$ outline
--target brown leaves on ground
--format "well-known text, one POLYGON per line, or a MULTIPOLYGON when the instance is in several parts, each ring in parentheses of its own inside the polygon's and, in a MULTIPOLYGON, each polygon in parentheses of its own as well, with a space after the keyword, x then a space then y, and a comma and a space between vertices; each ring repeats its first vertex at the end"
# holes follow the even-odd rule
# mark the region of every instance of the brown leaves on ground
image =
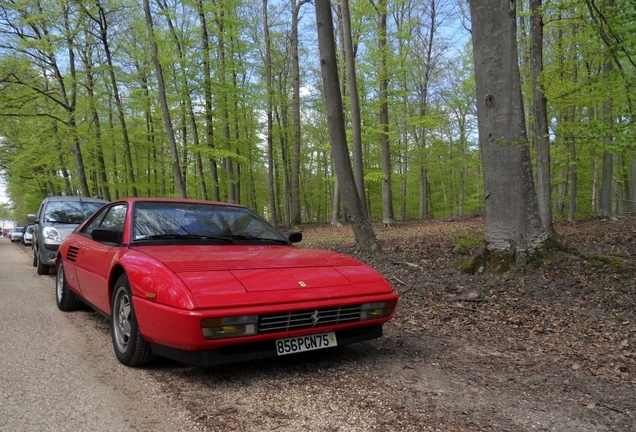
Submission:
MULTIPOLYGON (((484 220, 480 218, 451 221, 401 222, 390 228, 374 227, 383 247, 383 252, 370 256, 356 256, 383 274, 401 295, 396 315, 388 330, 398 342, 403 355, 417 356, 418 352, 409 352, 409 338, 438 337, 458 349, 437 353, 435 359, 450 370, 457 371, 490 389, 505 385, 501 391, 514 391, 510 382, 520 383, 523 389, 538 398, 561 400, 556 391, 575 397, 586 410, 598 410, 600 429, 636 430, 636 318, 635 314, 636 282, 634 269, 616 267, 563 252, 553 251, 542 261, 503 275, 467 275, 456 270, 454 264, 473 253, 483 237, 484 220), (463 350, 466 356, 457 356, 458 350, 463 350)), ((636 259, 636 218, 624 218, 616 221, 589 220, 572 224, 556 223, 556 233, 568 243, 592 252, 618 256, 630 260, 636 259)), ((307 225, 303 227, 303 246, 329 249, 353 255, 355 248, 353 235, 349 227, 332 227, 328 225, 307 225)))

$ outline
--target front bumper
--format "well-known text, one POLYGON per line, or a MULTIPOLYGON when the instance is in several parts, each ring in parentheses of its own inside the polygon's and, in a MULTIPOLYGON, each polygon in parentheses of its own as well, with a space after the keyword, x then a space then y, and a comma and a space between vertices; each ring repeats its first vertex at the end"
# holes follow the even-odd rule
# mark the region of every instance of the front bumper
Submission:
MULTIPOLYGON (((161 345, 151 344, 152 350, 154 354, 191 365, 201 367, 208 367, 226 364, 269 358, 277 357, 274 339, 260 342, 230 345, 214 350, 192 351, 181 350, 161 345)), ((335 332, 337 338, 338 346, 343 346, 359 342, 370 340, 381 337, 383 334, 382 325, 371 325, 373 326, 356 327, 335 332)))
POLYGON ((397 300, 397 294, 390 294, 350 298, 347 303, 341 300, 331 300, 319 302, 283 303, 266 307, 258 306, 197 310, 187 310, 174 308, 137 296, 133 296, 133 304, 139 329, 145 340, 152 346, 153 352, 159 355, 197 366, 208 366, 277 356, 275 344, 276 340, 334 331, 336 334, 338 346, 382 337, 382 325, 392 318, 393 310, 388 316, 364 321, 352 321, 311 326, 280 331, 264 331, 254 335, 209 340, 204 338, 201 325, 202 319, 227 316, 257 315, 262 316, 275 311, 276 307, 288 310, 318 309, 322 307, 337 304, 341 305, 380 301, 390 301, 397 300))
POLYGON ((44 264, 51 266, 55 265, 56 255, 59 249, 60 243, 54 244, 43 242, 42 246, 39 250, 39 255, 40 261, 44 264))

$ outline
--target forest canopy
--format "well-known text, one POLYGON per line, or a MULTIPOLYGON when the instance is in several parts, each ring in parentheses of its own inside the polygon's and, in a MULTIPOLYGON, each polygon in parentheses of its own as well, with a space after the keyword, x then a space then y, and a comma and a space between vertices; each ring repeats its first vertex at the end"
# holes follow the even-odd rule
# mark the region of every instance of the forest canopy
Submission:
MULTIPOLYGON (((49 194, 96 195, 109 199, 127 196, 171 196, 239 202, 281 225, 344 220, 334 196, 336 182, 320 76, 314 5, 307 1, 197 0, 159 0, 33 1, 19 0, 0 4, 0 167, 17 218, 35 210, 42 197, 49 194)), ((372 220, 383 220, 383 183, 391 190, 390 213, 395 220, 461 217, 484 213, 483 166, 477 136, 475 88, 467 4, 450 0, 355 0, 348 2, 360 112, 364 191, 372 220)), ((599 215, 602 186, 611 188, 611 213, 636 212, 636 166, 633 119, 636 78, 636 10, 630 0, 545 0, 540 10, 544 42, 541 81, 547 98, 553 215, 557 218, 578 219, 599 215), (610 169, 610 186, 601 184, 610 169)), ((519 60, 527 125, 532 125, 532 94, 529 1, 517 1, 519 60)), ((341 3, 332 3, 346 124, 352 124, 352 108, 345 65, 341 3)))

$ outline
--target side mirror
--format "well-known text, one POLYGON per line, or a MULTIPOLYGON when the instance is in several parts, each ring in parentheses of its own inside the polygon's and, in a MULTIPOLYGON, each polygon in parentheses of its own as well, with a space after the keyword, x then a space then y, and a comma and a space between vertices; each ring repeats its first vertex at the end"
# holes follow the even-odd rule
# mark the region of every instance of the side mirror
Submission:
POLYGON ((292 231, 284 234, 284 235, 290 243, 298 243, 302 241, 302 232, 292 231))
POLYGON ((35 224, 37 221, 37 216, 34 214, 27 214, 27 222, 31 224, 35 224))
POLYGON ((122 244, 122 233, 113 230, 107 229, 94 229, 91 233, 91 238, 95 241, 102 243, 111 243, 119 245, 122 244))

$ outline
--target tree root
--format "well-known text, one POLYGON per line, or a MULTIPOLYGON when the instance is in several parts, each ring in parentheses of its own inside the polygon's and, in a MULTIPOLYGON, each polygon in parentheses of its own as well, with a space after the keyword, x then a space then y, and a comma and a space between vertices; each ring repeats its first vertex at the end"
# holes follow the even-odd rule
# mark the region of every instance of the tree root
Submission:
MULTIPOLYGON (((533 251, 523 260, 522 265, 526 263, 533 262, 545 258, 555 251, 559 251, 588 260, 596 261, 619 268, 636 268, 636 261, 635 257, 611 255, 588 250, 571 245, 567 243, 557 236, 551 236, 543 243, 543 247, 537 248, 533 251)), ((463 272, 473 274, 482 274, 486 273, 495 274, 500 274, 509 272, 520 266, 519 262, 515 262, 515 251, 508 250, 504 251, 493 251, 489 250, 486 242, 482 242, 479 248, 474 255, 456 264, 456 267, 463 272)))
POLYGON ((632 268, 636 267, 636 258, 628 256, 621 256, 609 254, 605 254, 580 248, 569 244, 557 237, 549 237, 547 246, 549 249, 553 249, 579 257, 584 259, 597 261, 619 268, 632 268))

